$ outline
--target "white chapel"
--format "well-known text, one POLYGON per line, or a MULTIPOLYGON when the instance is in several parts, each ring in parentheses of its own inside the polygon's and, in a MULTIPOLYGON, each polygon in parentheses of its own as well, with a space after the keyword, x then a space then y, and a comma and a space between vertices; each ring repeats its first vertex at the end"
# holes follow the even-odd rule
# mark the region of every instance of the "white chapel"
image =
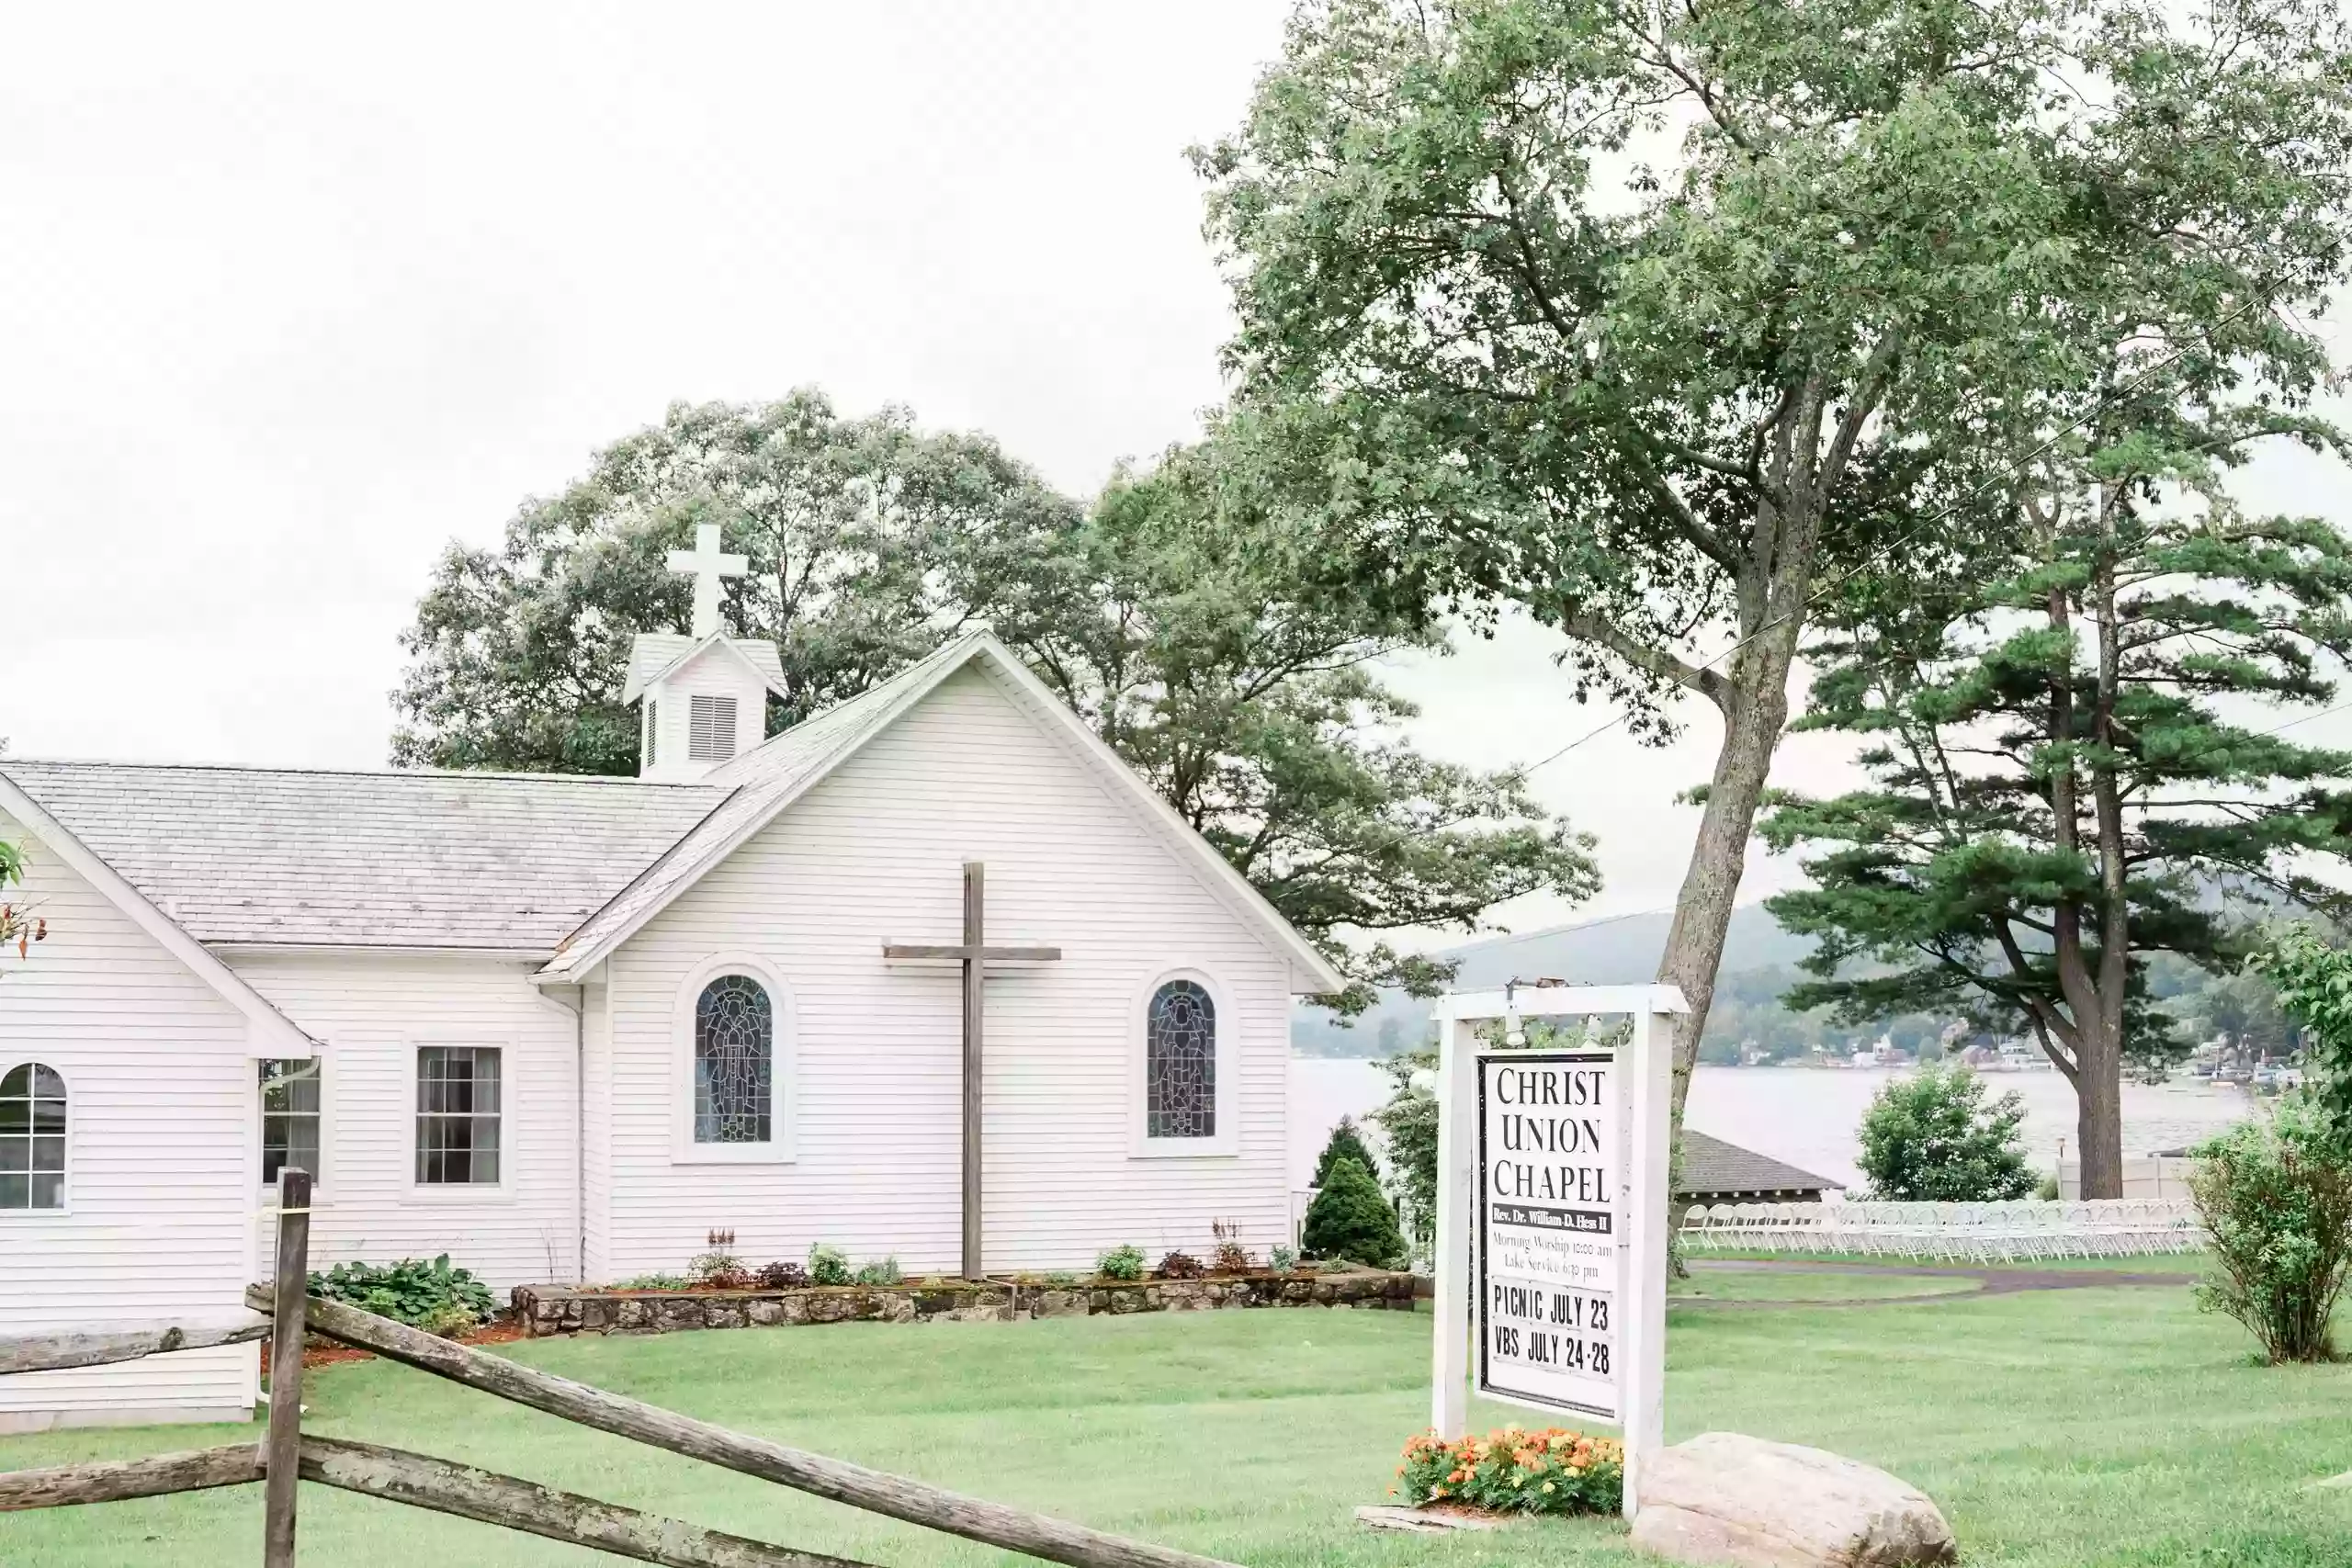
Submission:
MULTIPOLYGON (((1222 1220, 1261 1250, 1288 1235, 1284 1106, 1290 998, 1340 988, 1330 965, 997 640, 967 635, 863 695, 763 741, 767 694, 782 688, 775 648, 720 634, 720 579, 745 570, 709 528, 671 564, 695 576, 693 633, 638 637, 626 684, 643 723, 640 777, 320 771, 0 760, 0 836, 26 852, 22 897, 48 921, 48 940, 0 969, 0 1335, 240 1320, 244 1283, 265 1277, 274 1178, 288 1163, 315 1173, 314 1257, 377 1262, 447 1253, 494 1286, 680 1271, 717 1228, 752 1262, 801 1258, 820 1240, 921 1273, 1083 1268, 1112 1245, 1204 1250, 1222 1220), (966 1064, 977 1066, 978 1139, 966 1137, 966 1064), (986 1027, 966 1039, 967 987, 986 1027)), ((249 1343, 0 1381, 0 1431, 80 1423, 240 1418, 256 1403, 257 1350, 249 1343)))

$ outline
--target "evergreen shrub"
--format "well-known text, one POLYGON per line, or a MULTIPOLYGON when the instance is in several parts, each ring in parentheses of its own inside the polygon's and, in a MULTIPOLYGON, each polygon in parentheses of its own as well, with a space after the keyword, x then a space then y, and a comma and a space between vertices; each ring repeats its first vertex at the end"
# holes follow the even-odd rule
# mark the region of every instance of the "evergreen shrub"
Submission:
POLYGON ((1340 1159, 1353 1158, 1377 1179, 1381 1168, 1358 1131, 1351 1117, 1343 1117, 1334 1127, 1320 1155, 1309 1185, 1319 1189, 1329 1179, 1331 1169, 1340 1159))
POLYGON ((1368 1168, 1351 1156, 1335 1161, 1308 1209, 1303 1227, 1302 1245, 1307 1256, 1329 1259, 1343 1259, 1374 1268, 1397 1269, 1407 1266, 1408 1249, 1394 1212, 1368 1168))

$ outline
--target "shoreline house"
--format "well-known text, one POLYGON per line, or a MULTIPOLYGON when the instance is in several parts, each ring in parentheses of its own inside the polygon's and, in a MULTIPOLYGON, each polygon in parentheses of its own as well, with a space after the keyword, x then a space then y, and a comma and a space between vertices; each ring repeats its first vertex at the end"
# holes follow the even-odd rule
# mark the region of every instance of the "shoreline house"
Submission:
MULTIPOLYGON (((1204 1248, 1223 1220, 1261 1248, 1286 1235, 1285 1091, 1291 998, 1340 987, 1331 966, 998 641, 967 635, 863 695, 761 741, 775 649, 718 635, 715 536, 699 550, 695 635, 639 637, 628 684, 646 728, 640 779, 0 761, 0 833, 27 851, 26 897, 48 919, 50 939, 0 976, 0 1335, 238 1320, 244 1282, 266 1277, 271 1181, 284 1162, 314 1169, 318 1262, 449 1254, 494 1286, 679 1270, 716 1226, 752 1261, 800 1258, 819 1240, 932 1273, 963 1262, 966 864, 984 864, 987 942, 1031 945, 983 964, 979 1241, 988 1271, 1083 1267, 1114 1244, 1204 1248)), ((0 1381, 0 1431, 70 1424, 241 1418, 256 1402, 257 1349, 246 1344, 0 1381)))

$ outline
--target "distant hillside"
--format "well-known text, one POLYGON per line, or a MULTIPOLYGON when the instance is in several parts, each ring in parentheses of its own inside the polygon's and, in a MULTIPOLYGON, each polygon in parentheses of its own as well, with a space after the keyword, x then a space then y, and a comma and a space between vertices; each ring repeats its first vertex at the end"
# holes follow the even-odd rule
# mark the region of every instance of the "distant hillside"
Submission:
MULTIPOLYGON (((1671 921, 1671 913, 1661 909, 1480 941, 1443 953, 1459 963, 1455 985, 1463 988, 1494 988, 1512 979, 1550 979, 1587 985, 1641 984, 1654 978, 1671 921)), ((1392 991, 1350 1028, 1341 1028, 1322 1010, 1301 1008, 1294 1013, 1293 1045, 1302 1055, 1348 1056, 1384 1056, 1426 1032, 1430 1003, 1392 991)), ((1720 973, 1727 976, 1755 970, 1792 968, 1810 949, 1810 941, 1786 931, 1762 905, 1736 908, 1728 931, 1720 973)))

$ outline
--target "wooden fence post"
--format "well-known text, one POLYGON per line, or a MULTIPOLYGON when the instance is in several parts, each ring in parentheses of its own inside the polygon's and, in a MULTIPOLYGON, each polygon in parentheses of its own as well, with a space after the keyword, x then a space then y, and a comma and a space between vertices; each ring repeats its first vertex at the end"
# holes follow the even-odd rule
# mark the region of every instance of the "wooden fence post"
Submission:
POLYGON ((288 1166, 279 1175, 268 1422, 262 1450, 265 1470, 265 1568, 295 1568, 297 1497, 300 1476, 302 1364, 307 1315, 308 1240, 312 1188, 311 1173, 288 1166))

